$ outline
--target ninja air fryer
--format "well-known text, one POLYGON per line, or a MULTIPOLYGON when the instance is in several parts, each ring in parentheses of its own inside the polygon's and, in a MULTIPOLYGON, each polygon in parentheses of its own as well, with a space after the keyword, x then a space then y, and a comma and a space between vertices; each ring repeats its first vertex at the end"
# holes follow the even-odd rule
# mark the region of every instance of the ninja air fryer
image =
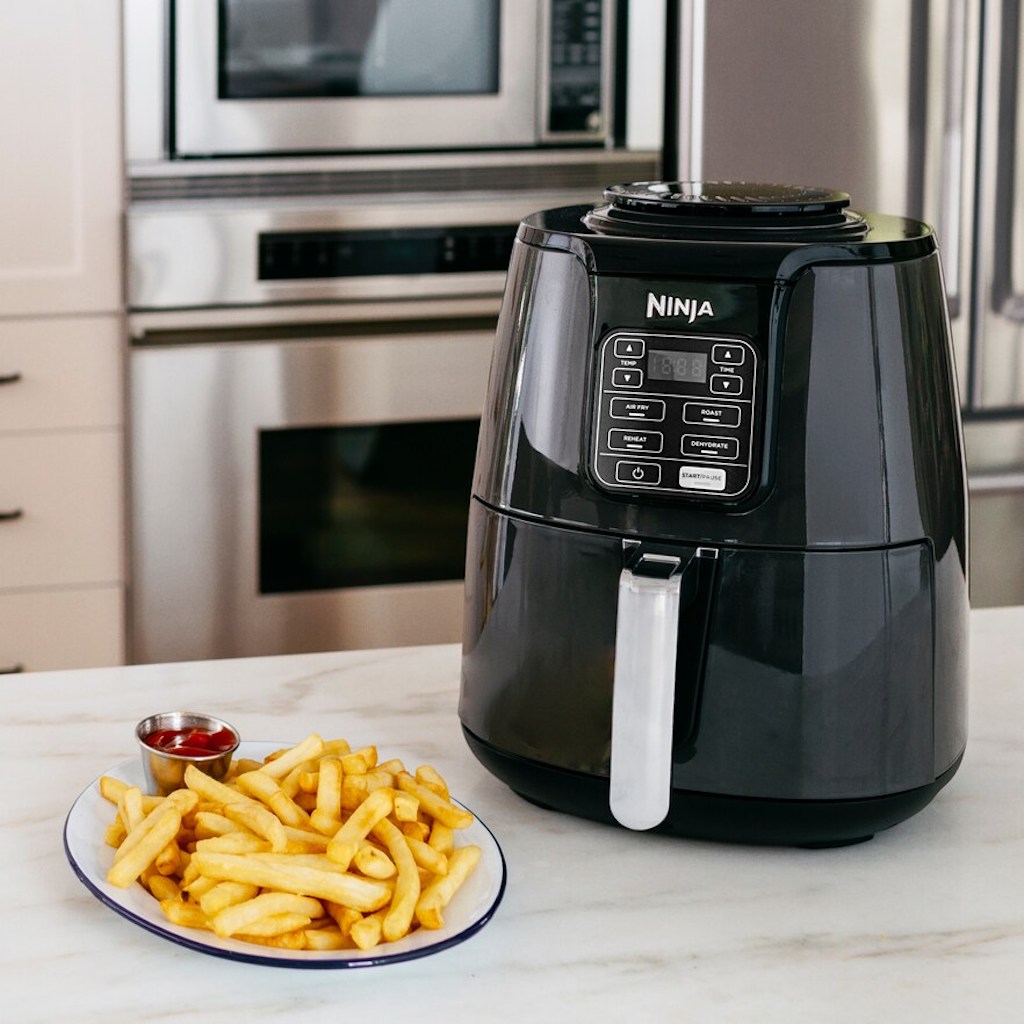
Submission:
POLYGON ((521 223, 511 261, 478 448, 470 515, 460 716, 467 742, 481 763, 520 795, 542 806, 639 830, 739 842, 824 846, 861 841, 921 810, 953 775, 965 750, 967 656, 966 481, 947 313, 935 238, 922 222, 849 210, 845 193, 783 186, 666 182, 613 186, 603 205, 542 211, 521 223))

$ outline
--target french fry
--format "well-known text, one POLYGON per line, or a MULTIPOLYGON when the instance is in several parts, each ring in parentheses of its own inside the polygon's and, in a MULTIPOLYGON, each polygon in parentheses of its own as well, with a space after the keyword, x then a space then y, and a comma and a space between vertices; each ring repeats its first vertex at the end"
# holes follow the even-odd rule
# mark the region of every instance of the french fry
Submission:
POLYGON ((337 820, 340 824, 342 772, 341 760, 334 756, 328 756, 321 759, 317 778, 316 801, 316 810, 328 818, 337 820))
POLYGON ((119 796, 117 802, 119 815, 128 833, 140 824, 147 814, 143 809, 143 793, 138 787, 126 787, 119 796))
POLYGON ((199 905, 194 903, 184 902, 178 898, 160 900, 160 906, 166 918, 172 923, 183 927, 209 929, 209 922, 199 905))
POLYGON ((145 828, 145 821, 129 833, 118 852, 127 845, 135 833, 145 830, 140 839, 119 859, 115 853, 115 860, 107 874, 107 880, 110 884, 120 888, 128 888, 155 859, 177 833, 181 825, 181 815, 172 805, 164 813, 152 812, 159 815, 149 827, 145 828))
POLYGON ((324 901, 324 906, 330 918, 334 920, 344 937, 348 937, 352 925, 357 921, 362 919, 363 914, 349 907, 329 901, 324 901))
POLYGON ((329 841, 329 837, 319 832, 308 829, 296 828, 286 825, 285 829, 286 841, 285 853, 304 853, 325 852, 329 841))
POLYGON ((180 899, 180 890, 177 883, 174 879, 154 872, 146 878, 146 886, 154 897, 159 901, 167 899, 180 899))
POLYGON ((275 852, 283 851, 287 845, 287 836, 284 825, 272 811, 256 801, 243 799, 236 802, 224 805, 224 816, 243 825, 250 831, 267 840, 275 852))
POLYGON ((427 814, 454 829, 467 828, 474 820, 472 814, 456 806, 448 799, 439 795, 407 773, 400 773, 395 777, 398 788, 417 797, 421 807, 427 814))
POLYGON ((115 848, 119 847, 128 833, 121 818, 118 816, 106 826, 104 834, 104 841, 105 845, 115 848))
POLYGON ((195 827, 197 840, 205 839, 210 837, 232 833, 245 833, 249 831, 244 826, 220 813, 208 810, 199 810, 196 815, 195 827))
POLYGON ((263 859, 269 855, 259 853, 240 855, 198 852, 191 858, 202 875, 218 879, 248 882, 265 888, 320 898, 344 904, 365 912, 375 911, 385 904, 390 897, 390 889, 382 882, 324 868, 319 869, 302 864, 289 864, 269 862, 263 859))
POLYGON ((407 836, 406 841, 417 865, 425 869, 432 875, 446 875, 448 871, 448 863, 446 855, 433 847, 428 843, 416 838, 407 836))
POLYGON ((309 760, 316 759, 323 751, 323 739, 317 733, 312 733, 301 742, 293 747, 283 752, 273 760, 261 766, 258 770, 276 779, 283 779, 294 768, 309 760))
POLYGON ((418 839, 425 842, 429 837, 431 830, 431 826, 424 821, 418 820, 412 821, 403 821, 400 825, 401 829, 406 836, 418 839))
MULTIPOLYGON (((117 849, 114 856, 115 864, 130 853, 136 845, 142 842, 152 828, 156 826, 162 817, 168 814, 175 814, 180 827, 181 815, 194 807, 195 796, 185 791, 176 791, 162 801, 135 827, 129 830, 124 840, 117 849)), ((162 845, 156 852, 162 849, 162 845)))
POLYGON ((303 928, 314 918, 324 914, 323 907, 317 899, 288 893, 268 892, 231 905, 210 917, 210 923, 215 933, 222 937, 228 937, 237 933, 271 935, 303 928), (256 922, 269 917, 284 914, 305 917, 305 921, 287 928, 263 931, 253 929, 256 922))
POLYGON ((243 937, 249 941, 258 938, 282 938, 297 932, 303 933, 302 939, 297 939, 298 945, 294 948, 306 948, 304 932, 312 922, 311 917, 297 913, 281 913, 263 917, 248 924, 243 937))
POLYGON ((347 868, 359 846, 359 841, 365 838, 376 824, 390 813, 393 805, 392 790, 383 788, 370 793, 359 805, 331 839, 326 852, 329 859, 343 868, 347 868))
POLYGON ((357 850, 353 858, 352 864, 360 873, 368 877, 380 879, 385 879, 393 877, 397 870, 395 864, 383 851, 369 843, 364 842, 357 850))
POLYGON ((301 928, 297 930, 278 935, 263 936, 257 935, 238 935, 234 938, 252 943, 274 948, 279 948, 291 950, 302 950, 307 948, 306 934, 307 929, 301 928))
POLYGON ((367 915, 353 923, 349 931, 349 938, 358 948, 365 951, 378 945, 382 937, 383 927, 383 910, 367 915))
POLYGON ((349 949, 354 945, 346 935, 337 927, 309 927, 304 930, 307 948, 311 950, 330 951, 349 949))
POLYGON ((469 845, 455 849, 448 860, 448 874, 438 878, 422 890, 415 908, 415 917, 422 927, 436 930, 444 926, 442 913, 463 883, 476 867, 482 852, 478 846, 469 845))
POLYGON ((244 830, 198 840, 196 844, 196 851, 231 853, 241 854, 253 852, 269 852, 271 847, 268 841, 251 832, 244 830))
POLYGON ((321 756, 341 756, 351 752, 350 744, 344 738, 335 738, 324 741, 323 748, 321 756))
POLYGON ((377 762, 377 750, 375 746, 366 746, 340 757, 343 771, 345 775, 354 774, 364 774, 374 768, 377 762))
POLYGON ((454 830, 449 826, 443 824, 435 820, 431 827, 429 837, 427 841, 431 847, 446 856, 448 856, 454 848, 454 830))
POLYGON ((98 780, 99 792, 103 798, 116 805, 121 794, 129 787, 129 783, 111 776, 104 775, 98 780))
POLYGON ((398 791, 393 798, 394 802, 394 816, 397 821, 402 822, 409 822, 417 820, 419 813, 419 802, 416 797, 409 793, 398 791))
MULTIPOLYGON (((182 853, 177 841, 172 839, 158 854, 153 863, 154 869, 161 875, 168 876, 177 874, 181 870, 182 853)), ((177 834, 181 833, 180 826, 177 834)))
POLYGON ((418 869, 406 838, 399 828, 385 817, 373 827, 373 835, 386 845, 389 854, 397 869, 397 880, 390 904, 382 918, 382 935, 385 941, 395 941, 407 934, 411 926, 421 889, 418 869))
POLYGON ((236 783, 241 791, 265 804, 280 820, 284 825, 298 828, 311 827, 309 817, 282 788, 275 778, 269 776, 258 770, 238 776, 236 783))
POLYGON ((249 883, 244 883, 229 881, 222 881, 217 883, 200 897, 198 901, 201 908, 206 915, 211 918, 228 907, 251 900, 258 895, 259 891, 258 887, 249 883))
POLYGON ((444 799, 449 800, 450 796, 447 784, 441 775, 431 765, 421 765, 416 769, 415 777, 418 782, 436 793, 444 799))

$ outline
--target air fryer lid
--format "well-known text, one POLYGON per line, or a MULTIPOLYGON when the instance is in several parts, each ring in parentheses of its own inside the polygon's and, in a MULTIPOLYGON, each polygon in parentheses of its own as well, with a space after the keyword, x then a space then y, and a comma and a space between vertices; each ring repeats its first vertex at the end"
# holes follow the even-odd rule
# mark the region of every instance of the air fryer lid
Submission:
POLYGON ((867 224, 862 216, 847 209, 850 199, 848 193, 814 187, 732 182, 672 182, 641 182, 611 186, 604 191, 607 204, 596 208, 584 217, 586 225, 597 233, 649 237, 692 239, 786 240, 816 242, 862 238, 867 232, 867 224))

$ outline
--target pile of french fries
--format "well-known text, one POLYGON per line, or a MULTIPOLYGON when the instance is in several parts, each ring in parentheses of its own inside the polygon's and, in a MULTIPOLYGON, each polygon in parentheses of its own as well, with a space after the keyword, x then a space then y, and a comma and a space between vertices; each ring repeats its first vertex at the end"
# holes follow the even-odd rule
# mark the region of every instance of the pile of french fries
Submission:
POLYGON ((140 882, 158 901, 169 922, 259 944, 299 950, 365 950, 400 939, 419 928, 439 929, 448 903, 478 863, 482 851, 475 845, 455 846, 455 833, 473 823, 473 815, 451 800, 445 780, 429 765, 409 773, 398 759, 379 764, 375 746, 352 750, 344 739, 326 740, 315 734, 260 761, 235 760, 226 778, 219 782, 190 765, 185 772, 185 787, 157 798, 108 775, 99 779, 100 793, 118 808, 104 839, 116 852, 106 880, 123 889, 140 882))

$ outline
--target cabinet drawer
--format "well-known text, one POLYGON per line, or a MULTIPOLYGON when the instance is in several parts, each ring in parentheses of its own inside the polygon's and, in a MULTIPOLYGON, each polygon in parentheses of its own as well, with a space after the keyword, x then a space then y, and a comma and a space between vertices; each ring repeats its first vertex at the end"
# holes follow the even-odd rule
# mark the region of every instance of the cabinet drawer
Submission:
POLYGON ((114 317, 26 320, 0 320, 0 432, 67 429, 86 427, 120 426, 123 418, 122 403, 121 320, 114 317))
MULTIPOLYGON (((0 635, 0 673, 19 668, 24 672, 76 668, 103 667, 124 664, 124 593, 121 585, 74 590, 46 591, 25 591, 12 594, 0 592, 0 621, 4 622, 0 635)), ((0 675, 0 686, 17 681, 21 675, 0 675)))
POLYGON ((0 436, 0 529, 0 590, 86 583, 123 582, 122 452, 120 431, 97 431, 80 433, 0 436))

